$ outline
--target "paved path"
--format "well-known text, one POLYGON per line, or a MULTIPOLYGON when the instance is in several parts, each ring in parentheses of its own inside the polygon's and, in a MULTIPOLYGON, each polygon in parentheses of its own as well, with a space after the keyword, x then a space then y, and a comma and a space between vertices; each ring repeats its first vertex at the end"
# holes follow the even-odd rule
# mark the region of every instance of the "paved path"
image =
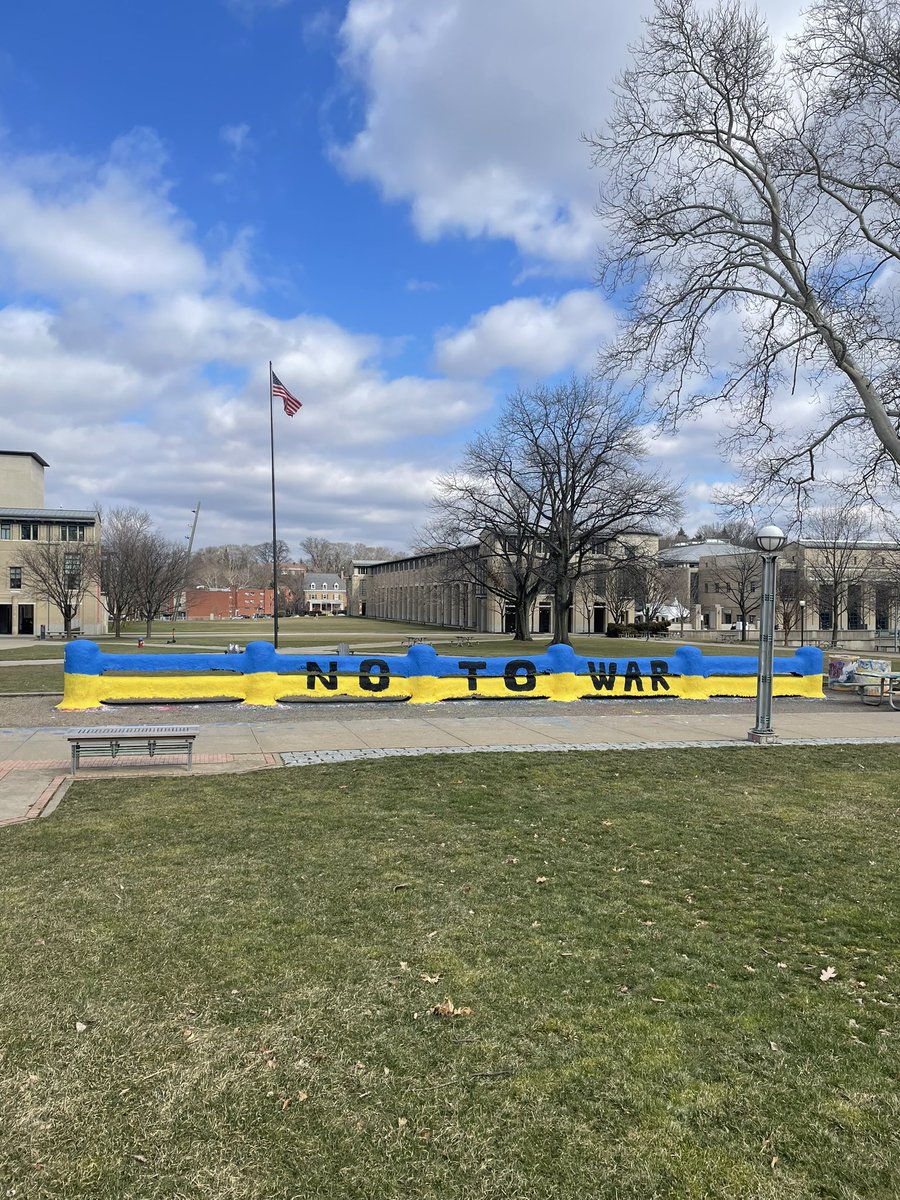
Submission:
MULTIPOLYGON (((671 706, 667 703, 578 702, 565 706, 539 701, 501 704, 475 701, 457 705, 403 706, 390 712, 360 705, 279 713, 279 720, 240 720, 245 713, 235 706, 215 713, 223 719, 202 723, 195 745, 194 768, 196 774, 224 773, 411 754, 639 749, 724 746, 766 753, 746 740, 756 712, 752 701, 671 706)), ((0 728, 0 824, 14 823, 53 809, 69 776, 68 727, 0 728)), ((850 696, 822 702, 777 702, 774 724, 783 745, 857 743, 900 745, 900 712, 865 706, 850 696)), ((105 774, 134 775, 143 771, 185 773, 184 759, 171 757, 152 760, 131 759, 126 765, 110 760, 93 760, 79 773, 79 778, 105 774)), ((113 714, 116 723, 163 723, 174 719, 170 711, 118 708, 113 714)))

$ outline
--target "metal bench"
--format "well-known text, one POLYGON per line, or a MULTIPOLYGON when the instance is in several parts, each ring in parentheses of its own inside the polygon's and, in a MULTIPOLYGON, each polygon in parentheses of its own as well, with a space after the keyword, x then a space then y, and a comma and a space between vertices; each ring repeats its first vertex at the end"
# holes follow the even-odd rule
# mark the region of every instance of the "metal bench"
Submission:
POLYGON ((458 635, 452 639, 451 644, 461 646, 472 646, 475 642, 474 637, 463 635, 458 635))
POLYGON ((187 754, 188 770, 192 769, 193 743, 199 731, 199 726, 166 726, 158 727, 146 726, 116 727, 110 726, 103 728, 85 728, 73 730, 66 736, 71 747, 71 775, 75 774, 82 758, 93 757, 115 758, 136 755, 154 757, 160 754, 187 754))

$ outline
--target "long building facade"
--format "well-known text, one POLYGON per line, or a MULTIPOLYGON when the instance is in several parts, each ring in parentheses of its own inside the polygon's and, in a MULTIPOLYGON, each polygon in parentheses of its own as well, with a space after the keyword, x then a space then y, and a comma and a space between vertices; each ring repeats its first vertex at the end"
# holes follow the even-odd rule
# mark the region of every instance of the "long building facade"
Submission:
MULTIPOLYGON (((515 628, 515 607, 487 584, 488 574, 498 570, 498 560, 482 542, 451 550, 437 549, 386 561, 354 561, 348 589, 348 615, 487 633, 512 633, 515 628), (461 570, 460 558, 466 561, 461 570)), ((568 633, 604 633, 616 615, 602 588, 602 554, 597 557, 597 569, 589 571, 578 585, 567 615, 568 633)), ((553 598, 549 592, 538 594, 529 612, 532 633, 553 634, 553 598)), ((631 544, 643 554, 654 554, 658 548, 658 534, 649 533, 622 539, 622 544, 631 544)), ((633 601, 624 608, 624 620, 635 620, 635 607, 633 601)))

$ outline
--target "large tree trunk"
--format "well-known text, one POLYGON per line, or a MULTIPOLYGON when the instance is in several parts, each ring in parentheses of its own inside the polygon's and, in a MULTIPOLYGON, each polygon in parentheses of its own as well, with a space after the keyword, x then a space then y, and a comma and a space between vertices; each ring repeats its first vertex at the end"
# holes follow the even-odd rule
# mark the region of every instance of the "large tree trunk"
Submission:
POLYGON ((553 602, 553 632, 551 644, 571 644, 568 629, 568 610, 572 593, 571 584, 567 581, 558 584, 554 591, 553 602))
POLYGON ((153 618, 151 614, 146 617, 146 639, 149 640, 152 638, 152 634, 153 618))
POLYGON ((527 598, 519 598, 516 603, 516 627, 515 636, 517 640, 528 641, 532 641, 533 637, 530 627, 530 612, 531 604, 527 598))
POLYGON ((121 635, 122 614, 121 611, 117 611, 113 614, 114 630, 114 637, 118 639, 121 635))

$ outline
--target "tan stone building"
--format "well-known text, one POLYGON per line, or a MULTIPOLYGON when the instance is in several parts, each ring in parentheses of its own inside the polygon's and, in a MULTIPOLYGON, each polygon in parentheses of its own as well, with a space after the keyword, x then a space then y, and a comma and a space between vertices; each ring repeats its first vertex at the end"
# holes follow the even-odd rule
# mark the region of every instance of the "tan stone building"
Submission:
MULTIPOLYGON (((42 627, 49 633, 63 632, 64 624, 62 613, 36 589, 23 562, 25 549, 37 543, 71 544, 73 562, 85 545, 99 545, 100 521, 97 511, 86 510, 48 509, 44 506, 44 471, 48 464, 39 454, 23 451, 0 451, 0 635, 38 635, 42 627)), ((75 615, 73 627, 85 634, 96 635, 107 632, 107 620, 97 584, 92 581, 75 615)))
MULTIPOLYGON (((506 599, 493 593, 486 583, 487 570, 499 570, 498 560, 483 543, 476 543, 450 551, 438 549, 380 562, 354 561, 348 588, 348 610, 350 615, 491 633, 512 633, 515 628, 515 609, 506 599), (466 559, 464 569, 458 566, 460 557, 466 559)), ((602 633, 613 620, 613 611, 603 592, 603 566, 608 563, 603 546, 598 546, 594 566, 580 581, 568 613, 568 632, 577 634, 602 633)), ((552 596, 548 593, 538 595, 531 608, 531 630, 535 633, 552 634, 552 596)), ((658 535, 650 532, 621 539, 621 545, 632 545, 643 554, 655 555, 658 548, 658 535)), ((634 602, 627 603, 626 620, 635 620, 634 602)))
MULTIPOLYGON (((776 627, 789 640, 829 641, 836 628, 838 642, 864 647, 900 624, 900 545, 887 540, 863 540, 847 545, 830 544, 820 540, 801 538, 789 543, 779 555, 776 600, 776 627)), ((736 631, 746 621, 751 635, 755 635, 761 599, 761 559, 759 553, 722 542, 709 541, 682 545, 660 552, 660 562, 680 566, 688 574, 695 629, 716 632, 736 631)))

